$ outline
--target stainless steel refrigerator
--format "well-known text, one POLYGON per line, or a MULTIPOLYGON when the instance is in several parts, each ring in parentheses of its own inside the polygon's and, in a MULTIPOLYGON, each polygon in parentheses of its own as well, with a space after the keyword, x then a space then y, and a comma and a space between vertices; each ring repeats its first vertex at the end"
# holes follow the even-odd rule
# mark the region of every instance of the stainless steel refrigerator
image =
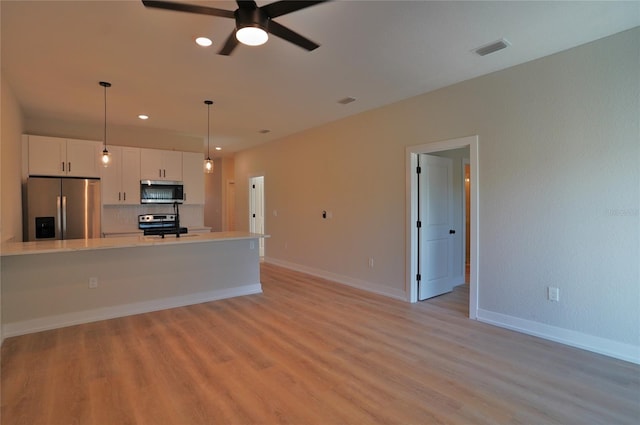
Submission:
POLYGON ((27 180, 26 231, 25 240, 31 241, 42 240, 100 238, 100 216, 101 206, 100 179, 33 177, 32 177, 27 180))

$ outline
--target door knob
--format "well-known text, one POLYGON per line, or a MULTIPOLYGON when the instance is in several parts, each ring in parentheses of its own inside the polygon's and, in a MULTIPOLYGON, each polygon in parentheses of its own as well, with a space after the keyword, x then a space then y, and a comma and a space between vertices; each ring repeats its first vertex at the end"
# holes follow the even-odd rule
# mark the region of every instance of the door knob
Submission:
POLYGON ((449 234, 455 234, 455 230, 451 229, 449 230, 449 234))

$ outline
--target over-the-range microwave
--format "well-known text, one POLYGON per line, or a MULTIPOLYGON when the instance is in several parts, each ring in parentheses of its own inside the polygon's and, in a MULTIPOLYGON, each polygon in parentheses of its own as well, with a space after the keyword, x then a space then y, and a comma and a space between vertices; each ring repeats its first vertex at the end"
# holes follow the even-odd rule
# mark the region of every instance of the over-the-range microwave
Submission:
POLYGON ((140 196, 141 204, 164 204, 183 203, 184 197, 184 189, 182 181, 145 180, 141 180, 140 187, 140 196))

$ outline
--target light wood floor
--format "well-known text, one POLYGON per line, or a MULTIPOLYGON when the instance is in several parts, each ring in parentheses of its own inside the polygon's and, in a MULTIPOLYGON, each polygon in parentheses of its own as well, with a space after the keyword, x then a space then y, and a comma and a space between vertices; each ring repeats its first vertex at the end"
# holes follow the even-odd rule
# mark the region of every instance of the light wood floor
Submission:
POLYGON ((2 423, 6 425, 71 424, 119 425, 130 424, 421 424, 444 423, 477 424, 636 424, 640 418, 640 368, 635 365, 472 321, 466 318, 463 287, 451 294, 414 305, 377 296, 266 264, 261 267, 264 293, 61 329, 6 339, 2 349, 2 423))

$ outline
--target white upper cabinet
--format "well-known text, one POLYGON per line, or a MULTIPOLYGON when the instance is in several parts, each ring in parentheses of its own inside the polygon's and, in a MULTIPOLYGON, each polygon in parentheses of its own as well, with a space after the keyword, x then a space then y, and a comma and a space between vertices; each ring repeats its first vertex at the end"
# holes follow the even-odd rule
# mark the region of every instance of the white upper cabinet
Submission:
POLYGON ((184 189, 184 204, 191 205, 204 204, 205 200, 204 181, 204 170, 203 172, 204 157, 203 153, 183 152, 182 159, 182 165, 184 189))
POLYGON ((28 135, 29 175, 48 176, 89 177, 95 178, 100 177, 100 162, 101 142, 28 135))
POLYGON ((141 149, 140 166, 140 178, 144 180, 161 180, 182 181, 183 177, 182 172, 182 152, 178 151, 174 151, 151 149, 141 149))
POLYGON ((102 197, 104 205, 133 205, 140 204, 140 148, 113 146, 109 146, 108 149, 111 155, 111 159, 109 167, 102 167, 102 197))
POLYGON ((67 167, 66 160, 66 140, 52 137, 34 136, 28 136, 29 164, 29 175, 58 176, 65 176, 67 167))

